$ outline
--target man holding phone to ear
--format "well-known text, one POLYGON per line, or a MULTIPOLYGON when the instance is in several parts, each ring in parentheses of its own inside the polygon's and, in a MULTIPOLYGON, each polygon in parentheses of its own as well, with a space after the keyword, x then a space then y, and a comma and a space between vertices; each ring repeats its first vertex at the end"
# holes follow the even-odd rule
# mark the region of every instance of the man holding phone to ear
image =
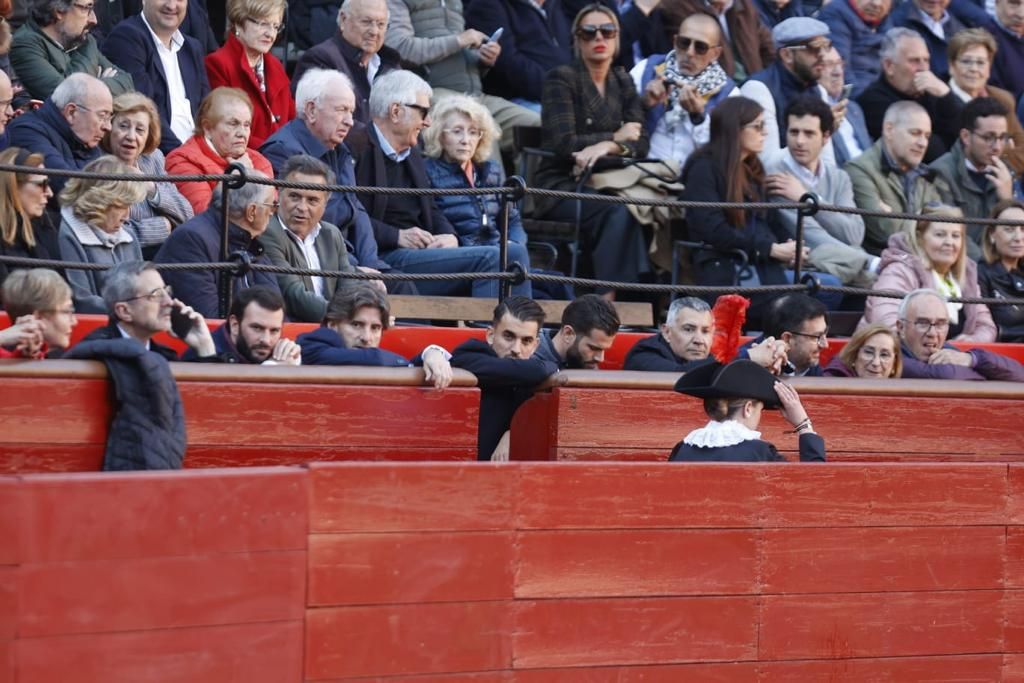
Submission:
POLYGON ((154 336, 161 332, 171 332, 190 347, 190 360, 202 362, 219 362, 216 347, 203 316, 173 297, 172 292, 152 263, 143 261, 127 261, 114 266, 108 273, 101 293, 109 313, 108 325, 94 330, 84 340, 132 338, 169 361, 179 361, 178 354, 172 349, 153 340, 154 336))

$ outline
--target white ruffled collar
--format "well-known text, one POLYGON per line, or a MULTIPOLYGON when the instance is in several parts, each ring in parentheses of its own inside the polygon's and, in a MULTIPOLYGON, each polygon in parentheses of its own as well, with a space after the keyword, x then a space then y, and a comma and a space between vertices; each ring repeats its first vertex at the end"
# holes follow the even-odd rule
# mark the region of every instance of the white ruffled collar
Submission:
POLYGON ((762 437, 760 432, 751 430, 734 419, 722 422, 711 421, 704 427, 694 430, 683 439, 684 443, 691 446, 709 448, 732 446, 748 440, 758 440, 762 437))

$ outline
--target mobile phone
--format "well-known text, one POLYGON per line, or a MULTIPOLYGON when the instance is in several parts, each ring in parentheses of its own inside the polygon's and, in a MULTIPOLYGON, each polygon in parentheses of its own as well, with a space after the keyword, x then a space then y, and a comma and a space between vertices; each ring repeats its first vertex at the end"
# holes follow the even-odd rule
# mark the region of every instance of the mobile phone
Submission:
POLYGON ((485 40, 485 42, 498 42, 503 33, 503 27, 499 27, 492 35, 485 40))
POLYGON ((171 330, 176 337, 183 340, 193 328, 193 322, 190 317, 184 314, 179 306, 174 306, 171 311, 171 330))
POLYGON ((848 100, 852 93, 854 86, 851 82, 843 86, 841 94, 840 101, 844 100, 848 100))

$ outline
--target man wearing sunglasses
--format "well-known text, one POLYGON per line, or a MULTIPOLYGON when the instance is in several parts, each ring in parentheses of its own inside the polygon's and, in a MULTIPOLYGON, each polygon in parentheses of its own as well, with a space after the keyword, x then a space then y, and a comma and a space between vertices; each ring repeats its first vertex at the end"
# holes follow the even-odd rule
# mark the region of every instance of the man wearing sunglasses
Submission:
MULTIPOLYGON (((794 17, 780 23, 771 31, 777 47, 778 59, 765 69, 753 75, 741 88, 742 95, 754 100, 763 107, 766 127, 764 148, 761 154, 762 161, 774 154, 786 144, 786 122, 784 114, 789 103, 801 95, 808 93, 818 96, 817 86, 825 67, 825 57, 831 47, 829 38, 830 30, 826 24, 810 17, 794 17)), ((826 159, 834 159, 831 144, 827 144, 826 159)))
POLYGON ((651 131, 649 155, 654 158, 676 161, 682 167, 693 150, 707 142, 710 136, 710 113, 721 101, 741 93, 718 61, 723 51, 721 26, 710 15, 698 13, 683 20, 675 39, 675 49, 665 55, 654 55, 638 63, 630 72, 638 92, 643 93, 647 129, 651 131))

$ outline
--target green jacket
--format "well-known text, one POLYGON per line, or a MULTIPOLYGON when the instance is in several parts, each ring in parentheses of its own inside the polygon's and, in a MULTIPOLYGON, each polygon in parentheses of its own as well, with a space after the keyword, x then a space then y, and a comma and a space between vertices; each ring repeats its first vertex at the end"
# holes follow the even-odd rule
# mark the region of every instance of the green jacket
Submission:
POLYGON ((114 76, 100 79, 110 88, 113 97, 134 90, 132 77, 128 72, 122 71, 108 60, 100 51, 95 39, 91 34, 87 34, 85 41, 67 52, 49 37, 30 18, 14 33, 10 54, 11 66, 29 94, 33 99, 46 100, 66 77, 74 73, 83 72, 98 77, 101 72, 109 68, 119 69, 114 76))
MULTIPOLYGON (((855 202, 858 208, 883 212, 882 202, 893 212, 919 214, 925 205, 934 202, 948 203, 952 197, 949 186, 931 170, 916 178, 914 182, 913 202, 909 204, 903 189, 901 174, 891 166, 882 151, 882 141, 880 140, 844 167, 852 182, 855 202)), ((864 216, 865 232, 863 249, 877 256, 885 249, 892 234, 908 230, 913 224, 912 220, 869 216, 864 216)))
MULTIPOLYGON (((316 295, 311 277, 297 275, 277 274, 278 283, 285 301, 286 313, 291 321, 302 322, 322 322, 327 306, 340 281, 334 278, 323 278, 323 296, 316 295)), ((273 265, 300 268, 309 268, 305 256, 293 237, 287 234, 279 218, 274 215, 260 240, 273 265)), ((321 221, 321 228, 314 245, 322 270, 350 272, 355 270, 349 261, 345 241, 339 229, 332 224, 321 221)))

